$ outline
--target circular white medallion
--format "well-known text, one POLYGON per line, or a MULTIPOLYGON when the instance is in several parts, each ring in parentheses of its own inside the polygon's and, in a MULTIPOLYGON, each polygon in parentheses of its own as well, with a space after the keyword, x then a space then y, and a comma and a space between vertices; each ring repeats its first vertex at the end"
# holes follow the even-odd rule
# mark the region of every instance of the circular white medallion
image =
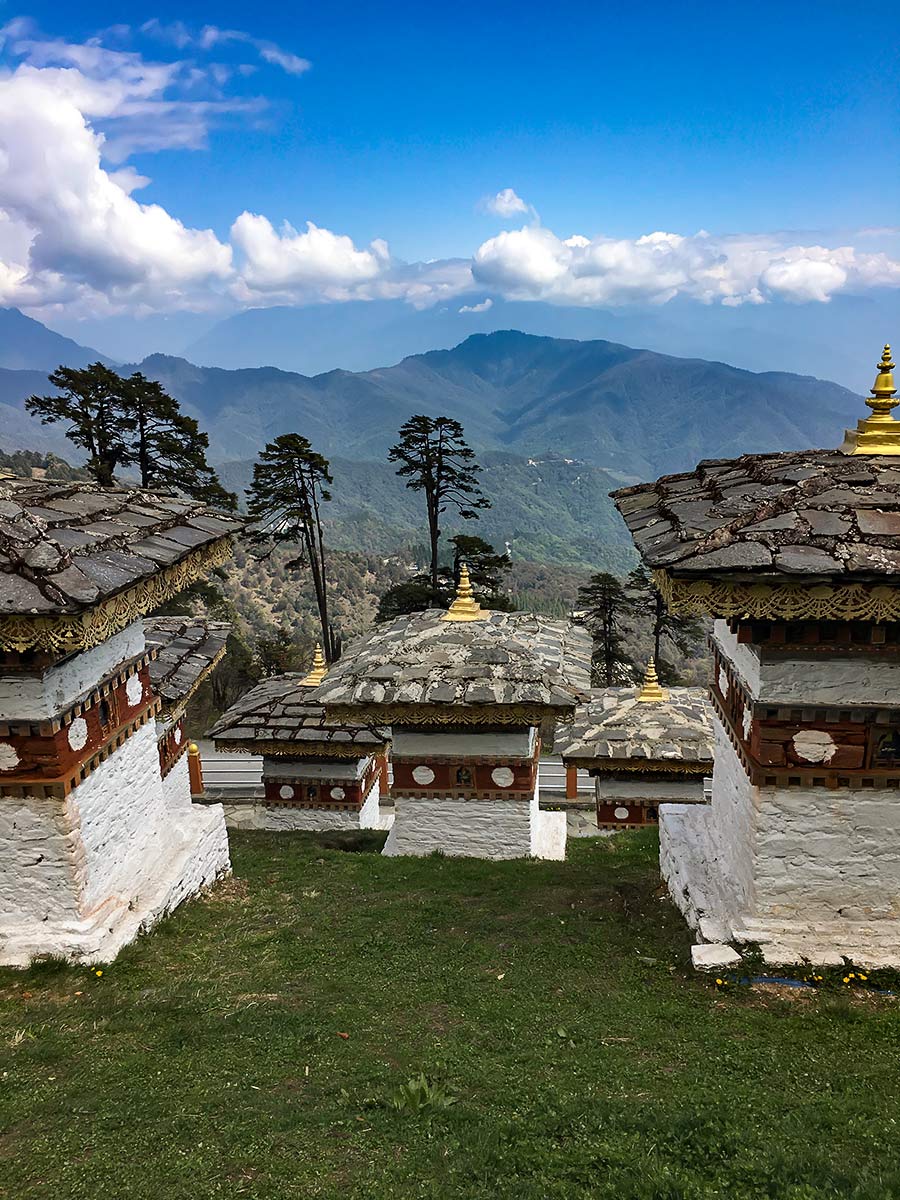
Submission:
POLYGON ((341 787, 333 787, 330 792, 331 798, 339 801, 344 799, 346 794, 344 789, 341 787))
POLYGON ((514 773, 509 767, 497 767, 492 772, 491 777, 494 783, 499 787, 505 788, 511 786, 514 781, 514 773))
POLYGON ((718 679, 719 690, 723 698, 727 698, 729 690, 729 683, 727 674, 723 668, 720 668, 718 679))
POLYGON ((136 706, 141 700, 143 696, 143 682, 139 676, 136 674, 129 677, 126 683, 125 692, 126 698, 130 707, 136 706))
POLYGON ((793 736, 792 743, 794 750, 799 757, 809 762, 820 763, 826 763, 831 760, 837 749, 836 743, 830 734, 825 731, 815 730, 802 730, 793 736))
POLYGON ((181 727, 177 726, 174 732, 174 740, 176 745, 180 745, 183 735, 181 727))
POLYGON ((294 788, 289 785, 283 785, 278 792, 281 799, 292 799, 294 796, 294 788))
POLYGON ((629 811, 626 807, 619 806, 614 811, 615 818, 620 821, 627 820, 629 816, 629 811))
POLYGON ((428 766, 421 765, 413 769, 412 776, 417 784, 424 786, 431 784, 435 778, 435 772, 428 766))
POLYGON ((0 744, 0 771, 11 771, 19 764, 20 758, 15 748, 9 743, 4 742, 0 744))
POLYGON ((77 717, 71 723, 68 729, 67 736, 68 744, 73 751, 80 751, 86 744, 88 737, 88 729, 86 721, 81 717, 77 717))

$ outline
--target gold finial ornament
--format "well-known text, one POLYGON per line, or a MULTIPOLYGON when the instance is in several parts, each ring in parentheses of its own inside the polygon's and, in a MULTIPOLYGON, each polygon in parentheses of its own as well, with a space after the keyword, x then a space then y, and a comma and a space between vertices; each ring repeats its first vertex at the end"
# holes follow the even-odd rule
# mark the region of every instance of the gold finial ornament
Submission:
POLYGON ((448 610, 440 619, 450 622, 469 622, 484 619, 485 615, 479 604, 475 599, 469 576, 467 565, 463 562, 460 566, 460 576, 455 599, 448 610))
POLYGON ((872 396, 866 399, 866 403, 872 410, 872 416, 859 420, 856 430, 846 430, 844 443, 841 448, 844 453, 855 455, 900 455, 900 421, 895 420, 891 411, 900 401, 897 397, 893 374, 894 364, 892 360, 890 345, 885 344, 880 362, 877 366, 878 374, 871 390, 872 396))
POLYGON ((652 703, 659 703, 668 700, 669 696, 668 692, 661 687, 657 674, 653 657, 651 657, 648 662, 645 673, 643 684, 636 698, 639 702, 652 703))
POLYGON ((316 687, 321 683, 327 672, 327 665, 322 650, 321 644, 317 643, 315 649, 312 667, 310 671, 301 681, 301 686, 308 687, 316 687))

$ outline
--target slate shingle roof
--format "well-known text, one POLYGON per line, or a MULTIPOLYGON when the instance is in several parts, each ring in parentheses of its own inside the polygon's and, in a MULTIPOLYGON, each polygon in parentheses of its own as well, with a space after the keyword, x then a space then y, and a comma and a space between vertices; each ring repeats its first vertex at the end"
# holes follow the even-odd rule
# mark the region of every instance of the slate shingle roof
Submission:
POLYGON ((214 667, 224 653, 230 627, 228 623, 208 621, 204 618, 176 617, 148 617, 144 622, 145 638, 148 648, 158 650, 157 657, 151 660, 149 671, 153 688, 168 709, 183 703, 214 667))
POLYGON ((357 747, 361 755, 377 750, 391 739, 389 731, 380 727, 333 722, 327 719, 324 706, 318 701, 319 690, 301 686, 302 674, 288 674, 264 680, 232 705, 213 727, 209 734, 224 750, 233 742, 253 743, 259 747, 259 753, 265 753, 266 743, 296 743, 299 754, 310 743, 324 744, 342 748, 357 747))
POLYGON ((884 456, 849 456, 833 450, 808 450, 701 462, 695 470, 611 493, 647 565, 680 576, 723 575, 764 579, 789 577, 838 581, 876 579, 900 571, 900 459, 884 456))
POLYGON ((244 522, 240 518, 214 510, 197 501, 124 488, 101 489, 86 483, 0 479, 0 616, 77 614, 136 584, 142 583, 192 553, 240 530, 244 522))
POLYGON ((601 764, 606 760, 645 760, 648 764, 687 763, 711 766, 713 755, 712 709, 704 689, 676 687, 669 689, 669 700, 657 703, 639 702, 636 697, 640 689, 619 687, 595 690, 589 703, 576 708, 573 722, 558 733, 555 746, 565 762, 571 761, 583 766, 586 760, 593 760, 601 764))
POLYGON ((553 620, 528 613, 490 613, 482 620, 466 623, 445 622, 439 609, 400 617, 352 643, 316 690, 318 698, 328 706, 479 706, 531 705, 569 711, 589 689, 591 645, 588 633, 566 621, 553 620))

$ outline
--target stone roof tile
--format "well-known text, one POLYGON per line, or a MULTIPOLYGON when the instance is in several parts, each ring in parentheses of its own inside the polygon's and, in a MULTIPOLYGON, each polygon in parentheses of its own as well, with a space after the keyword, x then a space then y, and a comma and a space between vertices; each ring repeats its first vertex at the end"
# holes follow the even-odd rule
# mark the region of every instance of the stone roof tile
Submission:
POLYGON ((864 460, 832 450, 808 450, 701 462, 695 470, 611 493, 648 567, 665 569, 673 576, 725 575, 763 580, 798 574, 828 580, 878 578, 895 572, 892 553, 900 551, 900 471, 891 457, 873 456, 864 460))
POLYGON ((203 546, 242 529, 242 519, 206 508, 205 504, 122 487, 102 489, 90 484, 44 480, 10 479, 0 481, 0 562, 8 560, 8 568, 0 572, 0 615, 76 614, 132 585, 144 581, 203 546))

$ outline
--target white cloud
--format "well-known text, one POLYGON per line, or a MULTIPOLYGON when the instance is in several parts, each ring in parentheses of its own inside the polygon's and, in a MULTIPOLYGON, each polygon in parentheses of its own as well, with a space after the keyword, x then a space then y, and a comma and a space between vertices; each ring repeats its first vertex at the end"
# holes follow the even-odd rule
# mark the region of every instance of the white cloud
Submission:
POLYGON ((458 310, 460 314, 469 313, 480 313, 488 311, 493 307, 493 300, 489 297, 481 302, 473 305, 463 305, 458 310))
POLYGON ((358 250, 350 237, 335 234, 310 222, 302 234, 286 223, 278 233, 266 217, 244 212, 235 221, 231 230, 231 241, 243 256, 241 278, 243 295, 257 299, 267 295, 296 298, 308 292, 328 298, 341 298, 357 285, 376 279, 389 258, 386 243, 379 241, 366 250, 358 250))
POLYGON ((511 188, 507 187, 492 196, 485 198, 482 202, 482 207, 488 212, 504 218, 533 212, 530 206, 511 188))
MULTIPOLYGON (((202 148, 210 127, 235 114, 251 119, 265 101, 231 98, 223 91, 236 72, 251 64, 197 66, 196 61, 149 62, 132 49, 111 49, 96 39, 80 44, 40 37, 28 20, 16 19, 0 30, 0 46, 20 65, 0 75, 0 303, 72 313, 148 312, 326 301, 400 299, 419 309, 483 291, 507 298, 589 306, 664 303, 678 296, 730 306, 771 302, 826 303, 837 293, 900 286, 900 262, 874 240, 878 230, 842 235, 840 244, 828 245, 812 234, 721 235, 656 232, 630 239, 578 234, 562 237, 540 224, 533 209, 508 187, 490 199, 496 215, 534 218, 521 228, 506 229, 483 242, 472 257, 411 263, 396 260, 382 237, 363 245, 314 221, 275 224, 269 215, 243 211, 234 221, 227 239, 208 229, 190 228, 162 206, 139 199, 151 180, 126 161, 134 149, 202 148)), ((161 26, 143 28, 178 48, 248 43, 260 54, 283 51, 241 33, 208 25, 198 35, 183 25, 161 26)), ((460 306, 459 313, 488 312, 491 297, 460 306)), ((129 46, 129 30, 116 30, 117 44, 129 46)))
POLYGON ((303 74, 312 67, 308 60, 282 48, 273 42, 258 38, 242 30, 226 29, 207 24, 196 34, 184 22, 177 20, 167 24, 154 17, 139 28, 141 33, 170 43, 179 49, 194 47, 204 51, 230 43, 246 44, 253 48, 262 60, 293 75, 303 74))
POLYGON ((585 306, 667 302, 677 296, 732 306, 778 299, 794 302, 828 302, 835 293, 879 286, 900 287, 900 263, 881 253, 863 253, 851 246, 791 245, 775 237, 714 237, 704 232, 692 236, 655 232, 635 239, 589 238, 577 234, 564 240, 539 225, 498 233, 479 247, 472 262, 475 281, 516 299, 534 299, 585 306))

